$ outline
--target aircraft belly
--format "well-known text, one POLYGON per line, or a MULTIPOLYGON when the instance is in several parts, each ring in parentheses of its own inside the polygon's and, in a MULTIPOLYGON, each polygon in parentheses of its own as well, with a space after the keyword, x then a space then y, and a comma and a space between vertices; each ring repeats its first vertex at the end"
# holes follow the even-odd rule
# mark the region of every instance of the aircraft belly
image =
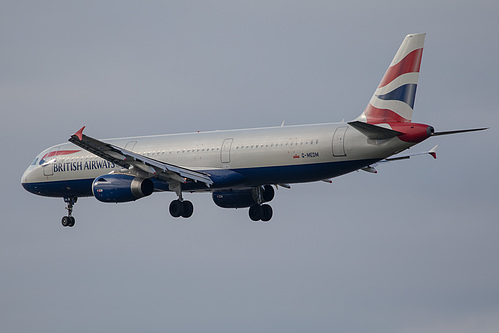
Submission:
POLYGON ((243 175, 246 179, 245 185, 252 186, 266 184, 293 183, 297 183, 317 181, 324 179, 333 178, 351 172, 368 165, 375 163, 379 159, 372 159, 370 160, 361 160, 323 163, 286 165, 250 168, 233 169, 237 172, 243 175))
POLYGON ((54 180, 42 182, 38 182, 22 183, 22 186, 28 191, 35 194, 43 196, 54 197, 87 197, 93 195, 91 190, 94 177, 89 179, 80 179, 64 180, 56 181, 54 180))

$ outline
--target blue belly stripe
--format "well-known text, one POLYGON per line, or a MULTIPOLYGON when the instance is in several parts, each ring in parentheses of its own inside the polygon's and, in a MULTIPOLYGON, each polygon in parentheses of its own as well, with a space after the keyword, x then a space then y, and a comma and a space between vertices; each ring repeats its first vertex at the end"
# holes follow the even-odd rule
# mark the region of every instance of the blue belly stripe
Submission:
MULTIPOLYGON (((205 191, 210 189, 231 188, 265 185, 265 184, 294 183, 312 182, 335 177, 357 170, 365 166, 375 163, 378 159, 308 164, 300 165, 278 166, 251 168, 232 169, 222 170, 220 169, 203 171, 211 175, 214 184, 208 189, 204 183, 188 182, 181 187, 185 191, 205 191)), ((93 179, 82 179, 78 180, 53 181, 34 183, 22 183, 23 187, 30 192, 39 195, 51 197, 86 197, 93 196, 91 190, 93 179)), ((162 181, 157 179, 153 179, 155 189, 162 191, 168 191, 168 182, 162 181)))

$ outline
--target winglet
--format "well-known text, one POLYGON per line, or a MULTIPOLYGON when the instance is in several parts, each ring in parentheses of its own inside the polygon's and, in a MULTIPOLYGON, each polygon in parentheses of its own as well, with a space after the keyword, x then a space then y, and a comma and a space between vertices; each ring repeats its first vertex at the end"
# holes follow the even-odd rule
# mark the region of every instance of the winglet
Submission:
POLYGON ((82 141, 83 131, 85 128, 85 127, 84 125, 81 129, 76 132, 73 136, 75 136, 81 141, 82 141))
POLYGON ((437 158, 436 151, 436 150, 438 146, 437 144, 436 146, 431 149, 428 153, 429 154, 435 159, 437 158))

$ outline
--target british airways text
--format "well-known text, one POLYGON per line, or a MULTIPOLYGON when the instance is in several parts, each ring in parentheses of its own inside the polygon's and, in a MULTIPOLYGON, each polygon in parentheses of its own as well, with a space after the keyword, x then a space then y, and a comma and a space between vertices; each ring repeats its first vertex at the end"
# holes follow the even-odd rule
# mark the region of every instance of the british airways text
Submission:
POLYGON ((75 171, 88 170, 105 169, 114 168, 117 166, 113 163, 108 161, 102 160, 96 161, 87 161, 58 163, 54 163, 53 167, 55 172, 64 172, 75 171))

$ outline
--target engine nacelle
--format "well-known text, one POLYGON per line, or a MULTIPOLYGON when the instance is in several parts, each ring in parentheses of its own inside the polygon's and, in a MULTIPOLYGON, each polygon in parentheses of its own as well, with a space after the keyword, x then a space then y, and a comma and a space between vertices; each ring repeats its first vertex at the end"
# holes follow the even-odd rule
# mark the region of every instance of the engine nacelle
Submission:
POLYGON ((213 200, 216 205, 223 208, 244 208, 249 207, 258 202, 258 196, 262 197, 261 198, 261 202, 267 202, 272 200, 274 196, 274 190, 271 185, 266 185, 262 188, 259 188, 243 190, 233 190, 212 192, 212 196, 213 200))
POLYGON ((154 185, 150 178, 139 178, 131 175, 119 174, 107 174, 98 177, 93 181, 92 188, 92 192, 96 199, 103 202, 110 202, 114 203, 134 201, 140 198, 151 195, 154 190, 154 185))

